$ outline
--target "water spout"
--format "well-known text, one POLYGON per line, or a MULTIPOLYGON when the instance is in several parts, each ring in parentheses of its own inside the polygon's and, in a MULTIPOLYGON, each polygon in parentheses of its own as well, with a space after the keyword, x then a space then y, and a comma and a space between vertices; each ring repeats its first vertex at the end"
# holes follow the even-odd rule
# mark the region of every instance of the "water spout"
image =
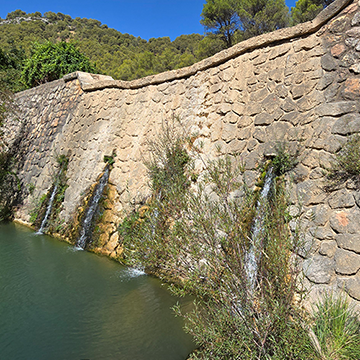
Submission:
POLYGON ((49 217, 50 216, 53 204, 57 191, 58 187, 58 183, 62 172, 62 169, 61 169, 58 174, 56 183, 55 184, 50 198, 48 203, 45 215, 43 219, 40 227, 36 234, 40 234, 39 235, 43 234, 45 228, 49 217))
POLYGON ((257 203, 256 209, 256 213, 252 228, 252 235, 250 247, 246 256, 246 272, 247 278, 249 282, 250 293, 254 292, 257 274, 258 266, 257 258, 257 254, 261 245, 263 230, 264 232, 263 226, 264 216, 266 211, 267 201, 268 196, 273 182, 273 175, 272 168, 270 168, 267 173, 265 179, 264 185, 261 191, 260 196, 257 203))
POLYGON ((109 176, 110 171, 108 165, 104 172, 104 173, 95 187, 92 197, 89 201, 88 206, 86 210, 80 233, 80 236, 75 246, 79 249, 84 249, 89 240, 91 236, 92 230, 92 226, 95 214, 96 214, 99 206, 99 202, 102 196, 104 189, 108 182, 109 176))

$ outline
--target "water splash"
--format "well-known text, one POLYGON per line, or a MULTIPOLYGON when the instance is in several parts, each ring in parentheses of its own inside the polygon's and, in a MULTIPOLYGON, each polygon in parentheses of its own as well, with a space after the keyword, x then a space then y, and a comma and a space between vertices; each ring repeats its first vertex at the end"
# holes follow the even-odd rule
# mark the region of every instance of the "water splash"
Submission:
POLYGON ((128 268, 120 272, 119 277, 122 279, 127 281, 141 276, 146 276, 146 274, 144 270, 139 268, 128 268))
POLYGON ((273 178, 273 172, 271 167, 267 172, 265 179, 264 185, 260 193, 256 208, 256 213, 254 221, 252 228, 252 235, 250 247, 248 252, 246 256, 246 272, 247 278, 249 282, 250 288, 251 294, 255 287, 258 266, 257 261, 257 256, 256 256, 262 240, 263 226, 264 217, 266 210, 267 200, 270 190, 272 186, 273 178))
POLYGON ((109 176, 110 171, 108 165, 104 172, 104 173, 95 187, 93 194, 88 204, 82 225, 79 239, 76 244, 76 248, 84 249, 91 236, 92 230, 92 226, 94 217, 97 212, 100 200, 102 196, 104 189, 108 182, 109 176))
POLYGON ((50 198, 48 203, 45 215, 43 219, 40 227, 36 234, 40 235, 43 234, 45 228, 49 217, 50 216, 54 200, 57 193, 58 185, 59 181, 62 171, 62 169, 61 169, 58 174, 56 183, 55 184, 50 198))

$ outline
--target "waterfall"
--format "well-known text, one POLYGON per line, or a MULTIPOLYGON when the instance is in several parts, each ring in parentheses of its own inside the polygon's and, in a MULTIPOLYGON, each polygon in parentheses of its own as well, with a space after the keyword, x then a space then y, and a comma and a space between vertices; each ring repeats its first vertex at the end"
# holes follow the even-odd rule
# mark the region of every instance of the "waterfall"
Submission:
POLYGON ((93 194, 89 201, 84 217, 81 230, 80 232, 80 236, 75 246, 79 249, 84 249, 87 243, 92 231, 92 226, 94 217, 97 212, 100 199, 101 199, 104 189, 108 182, 109 176, 109 167, 107 166, 104 173, 95 187, 93 194))
POLYGON ((61 169, 58 174, 56 183, 55 184, 50 198, 48 203, 45 215, 43 219, 40 227, 37 233, 38 234, 40 235, 43 234, 43 233, 49 217, 50 216, 53 204, 57 191, 58 187, 58 183, 62 172, 62 169, 61 169))
POLYGON ((264 183, 264 185, 260 193, 256 208, 256 213, 254 221, 252 227, 252 235, 250 247, 246 256, 246 274, 249 281, 251 294, 255 287, 256 278, 257 274, 257 256, 258 250, 261 245, 263 232, 263 221, 266 210, 267 203, 267 199, 272 185, 273 179, 273 173, 271 167, 267 172, 264 183))

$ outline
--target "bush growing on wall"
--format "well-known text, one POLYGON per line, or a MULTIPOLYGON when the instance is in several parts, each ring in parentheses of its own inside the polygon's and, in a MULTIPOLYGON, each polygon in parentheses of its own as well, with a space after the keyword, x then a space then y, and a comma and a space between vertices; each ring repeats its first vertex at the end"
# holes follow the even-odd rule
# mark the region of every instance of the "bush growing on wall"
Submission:
POLYGON ((335 156, 332 163, 330 168, 327 173, 327 180, 326 189, 330 190, 344 183, 349 180, 353 180, 357 187, 360 188, 360 134, 356 134, 349 137, 347 141, 339 152, 335 156))
POLYGON ((153 156, 147 165, 153 195, 146 205, 126 218, 119 229, 124 248, 124 262, 134 266, 144 266, 149 271, 168 280, 175 280, 179 286, 171 285, 177 295, 192 294, 197 296, 193 312, 183 314, 178 307, 175 311, 186 318, 186 330, 192 335, 200 348, 198 352, 192 355, 192 359, 311 359, 316 357, 305 326, 307 315, 301 310, 302 290, 299 286, 300 268, 296 254, 302 247, 299 231, 290 232, 288 225, 292 219, 287 210, 289 205, 283 177, 273 178, 271 196, 263 198, 248 188, 242 178, 243 166, 236 156, 226 156, 207 163, 205 173, 198 178, 195 187, 190 185, 191 165, 186 138, 175 138, 172 129, 166 126, 160 136, 161 141, 153 142, 153 156), (260 206, 263 210, 259 240, 254 240, 254 220, 260 206), (252 256, 256 265, 250 266, 252 256))

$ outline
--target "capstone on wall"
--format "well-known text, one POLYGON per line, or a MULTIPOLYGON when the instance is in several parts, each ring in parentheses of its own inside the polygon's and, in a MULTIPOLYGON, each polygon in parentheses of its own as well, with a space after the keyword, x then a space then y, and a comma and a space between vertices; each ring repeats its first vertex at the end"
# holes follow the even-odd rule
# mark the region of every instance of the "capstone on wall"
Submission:
MULTIPOLYGON (((81 73, 70 74, 63 79, 17 94, 16 99, 19 106, 18 121, 9 119, 7 129, 9 143, 19 134, 22 138, 20 149, 22 156, 19 162, 19 176, 24 187, 34 185, 34 193, 24 191, 22 204, 16 212, 17 219, 28 223, 34 202, 52 186, 57 169, 56 156, 63 154, 69 155, 68 182, 61 219, 70 224, 83 196, 104 169, 103 156, 116 153, 114 166, 110 176, 113 206, 107 210, 106 217, 109 231, 104 246, 108 254, 115 255, 117 246, 116 229, 128 203, 148 195, 147 179, 143 159, 147 154, 147 141, 154 138, 164 122, 177 115, 196 138, 195 145, 203 143, 202 154, 206 159, 215 158, 219 147, 222 153, 240 153, 246 167, 245 180, 252 186, 258 176, 257 164, 266 156, 273 154, 276 142, 286 142, 290 149, 301 147, 300 161, 293 173, 294 183, 293 196, 303 204, 304 222, 309 231, 309 256, 304 262, 305 280, 312 284, 312 296, 316 297, 320 291, 342 288, 355 303, 360 303, 360 195, 354 184, 350 182, 330 193, 324 191, 324 170, 350 134, 360 132, 360 9, 357 1, 337 0, 312 22, 251 39, 188 68, 157 75, 131 82, 115 81, 108 77, 81 73)), ((202 171, 202 161, 196 161, 197 170, 202 171)))

